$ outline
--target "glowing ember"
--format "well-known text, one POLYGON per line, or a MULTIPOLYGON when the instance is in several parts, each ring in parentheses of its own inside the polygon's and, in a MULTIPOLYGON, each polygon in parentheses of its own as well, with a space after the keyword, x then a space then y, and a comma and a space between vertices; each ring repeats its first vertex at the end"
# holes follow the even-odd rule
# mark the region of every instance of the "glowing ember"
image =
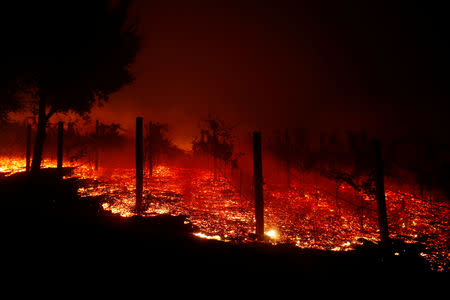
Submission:
POLYGON ((211 236, 198 232, 200 233, 194 233, 195 236, 202 238, 208 239, 221 240, 221 237, 217 235, 213 236, 211 236))
POLYGON ((273 229, 270 230, 266 232, 265 231, 265 235, 274 240, 277 240, 279 238, 279 234, 277 230, 273 229))

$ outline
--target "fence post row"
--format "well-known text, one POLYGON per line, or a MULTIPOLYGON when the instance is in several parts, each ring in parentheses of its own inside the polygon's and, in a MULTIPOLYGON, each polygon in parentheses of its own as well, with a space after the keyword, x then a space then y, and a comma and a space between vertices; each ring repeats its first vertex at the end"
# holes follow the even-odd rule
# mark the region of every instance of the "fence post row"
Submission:
POLYGON ((254 173, 254 181, 255 203, 255 208, 256 230, 256 236, 258 240, 264 240, 264 212, 263 189, 263 182, 262 165, 261 142, 261 132, 253 132, 253 151, 254 173))
MULTIPOLYGON (((253 134, 253 156, 255 216, 256 224, 256 236, 258 240, 264 240, 264 210, 263 187, 262 157, 261 142, 261 132, 254 131, 253 134)), ((383 160, 381 150, 381 143, 377 139, 374 143, 376 168, 375 179, 376 191, 375 195, 377 204, 378 222, 380 233, 381 242, 385 248, 389 247, 391 242, 389 235, 386 207, 383 160)), ((143 193, 144 149, 143 140, 143 117, 137 117, 136 122, 136 212, 140 214, 142 209, 143 193)), ((63 157, 63 139, 64 131, 63 122, 58 122, 57 157, 57 164, 58 176, 62 177, 63 157)), ((26 151, 26 171, 30 172, 31 150, 31 124, 27 124, 26 151)), ((153 167, 152 130, 152 122, 149 122, 149 160, 150 176, 152 176, 153 167)), ((290 185, 290 172, 289 149, 286 147, 286 164, 288 180, 288 185, 290 185)), ((239 174, 239 190, 242 195, 242 172, 240 169, 239 174)), ((98 170, 98 147, 96 147, 95 169, 98 170)), ((96 139, 99 135, 99 122, 97 119, 96 124, 96 139)), ((216 158, 214 154, 214 162, 215 178, 217 170, 216 158)), ((289 136, 286 130, 286 146, 289 147, 289 136)), ((338 184, 336 187, 336 204, 338 200, 338 184)), ((214 144, 217 138, 214 133, 214 144)), ((337 204, 338 210, 341 208, 337 204)))

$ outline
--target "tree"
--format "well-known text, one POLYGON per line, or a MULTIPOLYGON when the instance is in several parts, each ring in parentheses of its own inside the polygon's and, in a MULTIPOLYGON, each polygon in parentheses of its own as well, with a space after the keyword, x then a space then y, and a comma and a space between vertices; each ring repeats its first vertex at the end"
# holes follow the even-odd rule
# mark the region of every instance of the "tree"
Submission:
POLYGON ((129 68, 133 62, 139 48, 139 41, 134 24, 128 23, 129 1, 123 0, 112 2, 105 0, 80 0, 78 1, 40 1, 10 4, 6 13, 11 17, 9 27, 15 29, 7 33, 7 43, 10 69, 15 70, 12 82, 18 83, 13 87, 18 91, 31 96, 37 109, 38 127, 31 169, 34 174, 39 171, 42 159, 42 155, 48 121, 56 113, 65 113, 71 111, 83 116, 89 113, 92 107, 108 100, 108 96, 134 80, 129 68))
POLYGON ((208 155, 212 157, 214 162, 214 178, 217 178, 217 160, 219 159, 223 161, 232 163, 234 148, 234 138, 232 134, 232 127, 227 126, 224 121, 215 119, 210 119, 203 122, 201 130, 201 137, 197 137, 193 140, 193 144, 192 148, 195 155, 208 155))
POLYGON ((165 123, 151 122, 146 126, 146 130, 147 134, 145 138, 145 154, 148 158, 150 172, 152 172, 154 167, 162 162, 162 155, 164 154, 165 158, 170 160, 181 156, 184 152, 175 145, 172 140, 168 137, 169 131, 169 125, 165 123))
POLYGON ((10 94, 9 90, 8 85, 0 86, 0 124, 6 120, 7 120, 7 116, 9 112, 18 110, 20 107, 20 103, 14 100, 13 96, 10 94))
POLYGON ((232 134, 232 128, 226 125, 224 121, 215 119, 211 119, 204 122, 204 126, 201 130, 201 138, 195 138, 193 142, 193 150, 195 154, 206 154, 211 156, 216 159, 220 159, 226 161, 230 161, 233 155, 234 142, 232 134))

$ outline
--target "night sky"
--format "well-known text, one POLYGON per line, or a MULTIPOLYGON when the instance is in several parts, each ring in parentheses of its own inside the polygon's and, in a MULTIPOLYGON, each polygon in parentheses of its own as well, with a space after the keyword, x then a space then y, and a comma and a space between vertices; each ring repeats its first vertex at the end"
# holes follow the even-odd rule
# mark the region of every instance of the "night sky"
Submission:
POLYGON ((143 45, 133 68, 136 78, 135 83, 112 95, 110 103, 94 111, 93 116, 108 122, 120 122, 131 129, 137 114, 151 120, 170 124, 174 141, 183 148, 188 148, 193 136, 198 134, 199 120, 214 116, 223 119, 243 131, 264 130, 302 127, 319 130, 364 130, 372 135, 387 137, 424 134, 447 138, 446 129, 449 93, 448 81, 449 59, 449 41, 445 26, 448 21, 444 9, 436 4, 384 4, 378 1, 372 4, 342 1, 314 1, 314 4, 297 1, 155 1, 136 0, 130 15, 138 19, 138 30, 143 39, 143 45))

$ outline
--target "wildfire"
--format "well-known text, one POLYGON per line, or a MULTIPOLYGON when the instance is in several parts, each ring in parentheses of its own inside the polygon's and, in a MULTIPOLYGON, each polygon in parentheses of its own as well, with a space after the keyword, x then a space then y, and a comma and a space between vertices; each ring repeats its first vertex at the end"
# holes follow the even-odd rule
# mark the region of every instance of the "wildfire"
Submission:
MULTIPOLYGON (((272 242, 293 244, 299 247, 343 251, 353 249, 362 239, 377 242, 379 238, 376 215, 376 202, 369 197, 355 193, 349 186, 342 185, 336 190, 333 182, 325 181, 318 182, 305 181, 293 183, 290 189, 268 183, 265 186, 265 234, 272 242), (338 198, 332 191, 338 191, 338 198)), ((167 214, 175 216, 184 215, 190 223, 198 229, 194 236, 201 238, 233 242, 245 242, 253 240, 252 235, 255 226, 253 202, 241 195, 224 179, 215 180, 211 172, 207 170, 158 166, 154 171, 153 177, 146 177, 144 183, 144 216, 167 214)), ((418 197, 412 188, 401 188, 387 182, 386 187, 386 198, 391 236, 411 243, 420 240, 424 241, 427 248, 422 254, 436 270, 444 270, 450 260, 448 226, 450 222, 450 205, 446 202, 432 202, 418 197)), ((135 169, 113 169, 106 172, 101 169, 97 172, 87 165, 71 164, 75 168, 73 176, 89 179, 94 179, 90 185, 82 187, 78 190, 80 196, 102 196, 104 200, 103 209, 125 217, 133 216, 135 203, 135 169)), ((25 159, 0 158, 0 172, 10 175, 25 170, 25 159)), ((43 167, 56 167, 56 161, 44 160, 43 167)))

